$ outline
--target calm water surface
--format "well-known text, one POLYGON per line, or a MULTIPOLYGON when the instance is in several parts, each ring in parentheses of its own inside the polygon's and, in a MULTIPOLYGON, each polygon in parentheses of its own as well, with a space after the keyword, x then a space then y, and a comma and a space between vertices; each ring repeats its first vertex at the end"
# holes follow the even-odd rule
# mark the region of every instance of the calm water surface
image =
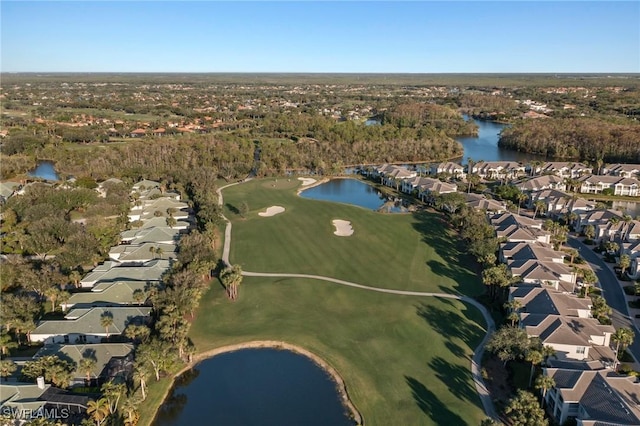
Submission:
POLYGON ((359 180, 353 179, 332 179, 332 180, 311 188, 302 191, 300 195, 304 198, 342 203, 355 205, 373 210, 380 210, 395 213, 404 211, 403 207, 392 205, 394 202, 388 202, 385 196, 372 186, 359 180))
POLYGON ((59 177, 55 170, 53 162, 47 161, 42 161, 38 163, 36 168, 28 172, 29 176, 43 179, 55 181, 59 180, 59 177))
POLYGON ((194 369, 177 379, 173 389, 161 407, 153 426, 238 425, 326 425, 345 426, 354 424, 347 415, 341 403, 334 383, 327 373, 306 357, 289 351, 272 349, 247 349, 216 356, 199 363, 194 369))
POLYGON ((459 137, 455 139, 463 145, 464 151, 462 160, 462 164, 466 164, 469 157, 476 162, 481 160, 488 161, 515 161, 526 162, 534 160, 545 160, 545 156, 538 156, 511 150, 502 149, 498 147, 498 142, 500 133, 506 126, 506 125, 490 121, 478 120, 465 116, 465 119, 471 119, 479 126, 478 137, 459 137))

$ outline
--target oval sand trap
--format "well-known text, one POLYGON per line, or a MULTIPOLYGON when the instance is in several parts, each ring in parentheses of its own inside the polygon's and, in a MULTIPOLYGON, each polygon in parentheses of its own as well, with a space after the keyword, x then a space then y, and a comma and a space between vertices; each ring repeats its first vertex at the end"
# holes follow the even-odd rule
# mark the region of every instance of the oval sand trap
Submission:
POLYGON ((283 212, 285 211, 285 208, 280 206, 272 206, 267 208, 265 212, 259 212, 258 215, 264 217, 270 217, 283 212))
POLYGON ((336 219, 331 222, 335 226, 336 230, 334 234, 338 236, 351 236, 354 232, 350 221, 348 221, 336 219))
POLYGON ((299 177, 298 180, 302 181, 302 186, 307 186, 312 184, 316 182, 316 180, 312 178, 307 178, 299 177))

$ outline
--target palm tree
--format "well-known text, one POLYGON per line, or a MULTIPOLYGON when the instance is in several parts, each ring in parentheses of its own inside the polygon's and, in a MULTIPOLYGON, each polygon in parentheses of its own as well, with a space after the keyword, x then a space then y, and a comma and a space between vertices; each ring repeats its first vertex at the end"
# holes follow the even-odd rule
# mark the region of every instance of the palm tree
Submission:
POLYGON ((575 248, 571 248, 567 250, 567 254, 569 255, 570 259, 570 264, 572 265, 574 264, 574 260, 579 254, 578 250, 574 249, 575 248))
POLYGON ((521 389, 517 393, 515 397, 510 400, 505 410, 508 417, 512 426, 527 426, 531 425, 540 426, 544 426, 548 425, 548 421, 544 417, 544 412, 538 403, 535 397, 532 393, 521 389))
POLYGON ((542 352, 544 359, 543 364, 547 365, 548 360, 551 356, 555 356, 556 351, 555 350, 552 346, 546 345, 547 346, 542 346, 541 352, 542 352))
POLYGON ((227 268, 221 273, 220 278, 223 284, 226 287, 228 295, 231 300, 235 300, 237 297, 237 287, 241 284, 242 280, 242 270, 240 265, 234 265, 229 268, 227 268))
POLYGON ((529 387, 531 387, 533 378, 535 371, 535 367, 539 364, 544 361, 544 354, 538 350, 533 349, 528 351, 525 357, 525 361, 531 362, 531 368, 529 382, 529 387))
POLYGON ((137 363, 134 368, 133 375, 134 381, 138 381, 140 383, 140 387, 142 395, 143 402, 146 398, 146 380, 149 374, 149 370, 142 364, 137 363))
POLYGON ((79 369, 84 372, 85 372, 86 376, 86 380, 89 384, 91 380, 91 374, 93 370, 97 363, 96 359, 95 358, 90 356, 87 356, 80 359, 79 364, 79 369))
POLYGON ((75 270, 73 270, 69 275, 69 279, 74 285, 77 289, 79 286, 80 281, 82 278, 82 276, 79 271, 75 270))
POLYGON ((527 198, 528 198, 526 194, 521 192, 517 196, 517 214, 520 215, 520 209, 523 202, 527 200, 527 198))
POLYGON ((137 407, 140 401, 132 395, 130 395, 125 399, 124 399, 121 407, 120 408, 124 417, 124 426, 135 426, 139 418, 139 414, 137 411, 137 407))
POLYGON ((13 340, 6 329, 3 326, 0 332, 0 351, 3 356, 7 355, 9 350, 13 349, 18 347, 18 343, 13 340))
POLYGON ((536 379, 535 384, 535 388, 541 391, 542 401, 543 407, 544 405, 545 399, 547 391, 555 386, 555 381, 552 377, 542 374, 536 379))
POLYGON ((97 400, 92 400, 88 402, 87 407, 87 414, 95 421, 97 426, 100 426, 103 421, 108 417, 109 413, 109 409, 107 400, 105 398, 101 398, 97 400))
POLYGON ((544 212, 546 208, 546 204, 541 200, 539 200, 534 203, 535 210, 534 211, 533 219, 535 219, 537 215, 538 212, 544 212))
POLYGON ((113 315, 111 312, 107 311, 103 312, 100 318, 101 326, 105 327, 105 329, 107 336, 107 340, 109 337, 109 327, 114 324, 112 323, 114 322, 113 315))
POLYGON ((586 227, 585 225, 583 232, 587 240, 592 241, 595 236, 595 227, 592 225, 587 225, 586 227))
POLYGON ((16 371, 17 367, 17 366, 14 361, 6 359, 2 359, 4 360, 0 360, 0 377, 7 377, 11 375, 12 373, 16 371))
POLYGON ((146 294, 144 290, 140 289, 137 289, 133 291, 132 296, 134 301, 139 305, 141 305, 146 299, 146 294))
POLYGON ((619 351, 622 346, 623 351, 629 345, 633 342, 635 335, 633 331, 629 328, 623 328, 625 327, 616 329, 615 333, 610 337, 616 344, 616 365, 619 358, 619 351))
POLYGON ((628 254, 624 254, 620 257, 619 261, 619 265, 618 265, 621 269, 621 276, 624 276, 625 271, 631 264, 631 260, 629 255, 628 254))

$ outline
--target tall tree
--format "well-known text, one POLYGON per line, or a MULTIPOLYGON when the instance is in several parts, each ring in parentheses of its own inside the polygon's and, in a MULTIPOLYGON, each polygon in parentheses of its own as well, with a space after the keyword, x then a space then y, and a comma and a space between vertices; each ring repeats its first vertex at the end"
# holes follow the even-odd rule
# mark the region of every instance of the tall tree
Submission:
POLYGON ((101 326, 105 328, 105 331, 107 335, 107 340, 109 337, 109 327, 113 326, 114 320, 113 315, 112 313, 108 311, 104 311, 100 316, 100 320, 101 326))
POLYGON ((616 344, 616 358, 619 359, 620 357, 620 349, 622 348, 623 352, 633 341, 636 334, 629 328, 623 327, 616 329, 615 333, 610 337, 616 344))
POLYGON ((91 419, 95 421, 97 426, 100 426, 106 419, 109 415, 109 410, 108 403, 106 398, 101 398, 97 400, 90 400, 87 405, 87 413, 91 419))
POLYGON ((624 276, 626 270, 631 264, 631 259, 629 255, 628 254, 624 254, 620 256, 618 265, 621 269, 621 276, 625 277, 624 276))
POLYGON ((544 403, 547 391, 555 386, 555 381, 552 377, 542 374, 536 379, 535 384, 536 389, 541 391, 542 403, 544 407, 544 403))
POLYGON ((237 290, 242 281, 242 271, 241 266, 237 264, 227 268, 221 273, 220 278, 223 284, 227 290, 228 297, 232 300, 236 300, 238 295, 238 291, 237 290))
POLYGON ((511 399, 505 409, 505 413, 513 426, 544 426, 548 425, 547 419, 545 419, 543 410, 540 406, 534 395, 527 391, 519 389, 515 397, 511 399))

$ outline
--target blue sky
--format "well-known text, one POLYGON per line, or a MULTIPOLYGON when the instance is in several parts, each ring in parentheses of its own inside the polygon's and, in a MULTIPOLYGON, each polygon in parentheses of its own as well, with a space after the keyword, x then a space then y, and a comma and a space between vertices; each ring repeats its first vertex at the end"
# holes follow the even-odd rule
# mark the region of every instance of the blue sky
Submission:
POLYGON ((400 2, 329 1, 321 2, 225 2, 113 1, 37 2, 4 0, 0 3, 1 21, 1 72, 337 72, 370 73, 591 72, 640 72, 640 2, 554 2, 550 1, 400 2))

